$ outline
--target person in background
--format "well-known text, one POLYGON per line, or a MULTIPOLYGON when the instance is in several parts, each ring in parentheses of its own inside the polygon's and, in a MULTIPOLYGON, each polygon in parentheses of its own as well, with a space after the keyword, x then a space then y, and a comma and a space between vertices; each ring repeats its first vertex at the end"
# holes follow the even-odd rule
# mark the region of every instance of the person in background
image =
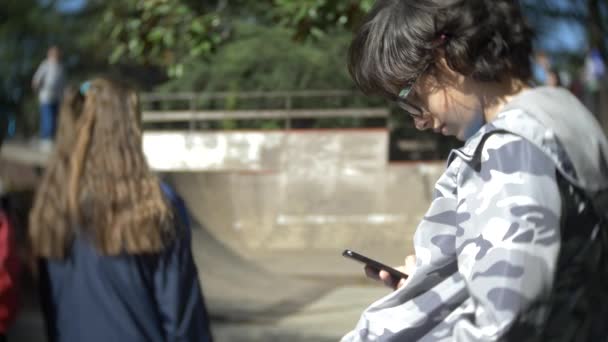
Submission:
POLYGON ((562 77, 558 68, 552 65, 550 57, 543 51, 540 51, 535 54, 534 60, 532 64, 532 70, 533 78, 537 85, 543 85, 556 87, 563 86, 562 77))
POLYGON ((591 112, 597 115, 599 114, 600 106, 600 96, 603 82, 606 82, 606 66, 598 49, 592 48, 587 53, 582 71, 582 75, 584 86, 583 100, 585 104, 591 112))
POLYGON ((77 89, 67 89, 62 110, 57 145, 35 197, 30 217, 29 237, 33 254, 40 259, 40 274, 45 314, 50 341, 70 342, 121 341, 211 341, 208 316, 201 291, 197 270, 192 256, 189 225, 175 200, 176 194, 161 183, 148 167, 142 147, 141 115, 137 93, 121 83, 103 78, 96 78, 77 89), (74 130, 63 125, 75 123, 74 130))
POLYGON ((559 87, 563 86, 563 85, 560 74, 558 69, 554 68, 548 69, 546 82, 545 84, 546 86, 559 87))
POLYGON ((407 279, 393 279, 386 271, 365 270, 369 276, 383 281, 396 290, 372 304, 363 313, 355 329, 344 336, 343 341, 607 341, 608 291, 608 141, 593 115, 568 91, 559 87, 531 87, 532 32, 525 20, 518 2, 507 0, 377 0, 352 41, 349 53, 349 70, 356 84, 367 93, 377 94, 397 103, 420 129, 455 137, 464 142, 464 146, 451 151, 446 169, 435 185, 433 199, 413 237, 415 256, 408 257, 402 270, 408 275, 407 279))
POLYGON ((539 51, 534 54, 532 66, 532 71, 533 79, 537 85, 543 85, 548 84, 550 75, 549 75, 551 68, 551 60, 547 54, 543 51, 539 51))
MULTIPOLYGON (((4 197, 5 190, 0 181, 0 342, 6 341, 6 335, 8 331, 15 319, 18 311, 20 299, 19 282, 21 266, 15 243, 14 230, 7 211, 6 200, 4 197)), ((0 113, 0 150, 8 129, 8 118, 4 113, 0 113)))
POLYGON ((32 80, 32 87, 38 94, 40 109, 40 115, 39 136, 42 148, 49 149, 52 144, 57 124, 57 117, 65 80, 65 74, 63 66, 61 62, 61 54, 60 49, 56 46, 52 46, 48 49, 46 59, 40 64, 35 73, 32 80))

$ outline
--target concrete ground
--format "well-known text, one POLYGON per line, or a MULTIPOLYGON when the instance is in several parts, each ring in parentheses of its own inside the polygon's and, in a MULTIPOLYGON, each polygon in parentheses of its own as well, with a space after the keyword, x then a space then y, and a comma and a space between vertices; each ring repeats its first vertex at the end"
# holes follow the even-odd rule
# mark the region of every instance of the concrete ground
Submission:
MULTIPOLYGON (((348 331, 354 327, 363 309, 377 299, 389 293, 389 289, 384 288, 356 274, 343 272, 341 277, 337 280, 331 278, 326 274, 314 273, 300 274, 303 276, 327 283, 336 282, 335 287, 329 290, 317 299, 303 305, 295 311, 279 317, 270 318, 263 315, 251 317, 247 320, 232 320, 216 319, 211 322, 212 331, 216 342, 230 342, 234 341, 253 342, 290 341, 296 342, 303 341, 336 341, 348 331)), ((23 306, 17 320, 8 335, 8 341, 39 342, 45 342, 44 325, 38 304, 36 289, 30 284, 25 287, 23 306)), ((319 270, 326 269, 328 264, 317 264, 319 270)), ((282 256, 283 262, 288 264, 291 257, 282 256)), ((281 275, 291 280, 299 279, 289 275, 281 275)), ((291 259, 296 263, 298 259, 291 259)))
POLYGON ((322 298, 308 305, 298 312, 267 324, 259 322, 253 323, 241 323, 237 324, 231 323, 216 322, 213 326, 214 337, 219 341, 313 341, 317 342, 330 341, 336 342, 347 332, 355 326, 363 308, 382 296, 388 293, 388 290, 380 287, 352 286, 343 286, 335 289, 322 298))

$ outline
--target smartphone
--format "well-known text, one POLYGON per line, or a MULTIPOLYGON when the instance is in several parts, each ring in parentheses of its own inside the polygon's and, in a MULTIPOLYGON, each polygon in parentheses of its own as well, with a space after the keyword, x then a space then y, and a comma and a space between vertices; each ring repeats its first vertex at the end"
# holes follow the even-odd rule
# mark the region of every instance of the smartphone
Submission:
POLYGON ((379 270, 383 270, 389 273, 393 278, 398 279, 407 279, 408 275, 394 268, 367 257, 351 250, 347 249, 342 252, 343 256, 360 262, 374 269, 379 270))

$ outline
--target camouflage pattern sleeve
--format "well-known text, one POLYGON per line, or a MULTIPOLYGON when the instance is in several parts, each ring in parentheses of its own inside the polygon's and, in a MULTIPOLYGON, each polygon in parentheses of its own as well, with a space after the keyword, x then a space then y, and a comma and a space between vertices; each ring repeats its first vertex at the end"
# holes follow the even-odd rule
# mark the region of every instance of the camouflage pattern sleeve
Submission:
POLYGON ((444 319, 428 336, 430 341, 496 341, 501 339, 519 316, 533 301, 546 297, 551 289, 560 246, 560 226, 561 200, 556 178, 556 170, 554 162, 536 146, 524 139, 511 134, 494 134, 489 137, 483 147, 479 171, 468 167, 461 169, 458 181, 458 213, 469 218, 461 223, 462 230, 456 232, 455 243, 459 274, 463 277, 471 300, 464 303, 444 319))
POLYGON ((468 155, 458 153, 436 184, 434 198, 424 218, 419 225, 414 236, 414 245, 416 253, 416 269, 403 287, 378 300, 364 311, 355 329, 344 336, 343 341, 500 341, 532 301, 546 296, 550 291, 560 246, 560 227, 561 201, 555 173, 555 163, 537 147, 523 138, 509 133, 490 134, 482 147, 480 168, 476 168, 468 155))

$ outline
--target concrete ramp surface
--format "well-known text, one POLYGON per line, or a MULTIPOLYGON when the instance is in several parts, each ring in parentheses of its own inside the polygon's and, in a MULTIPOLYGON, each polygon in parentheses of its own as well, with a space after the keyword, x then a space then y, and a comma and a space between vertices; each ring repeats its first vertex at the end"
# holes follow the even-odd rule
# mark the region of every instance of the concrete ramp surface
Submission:
POLYGON ((247 260, 231 251, 200 225, 195 223, 193 227, 193 253, 198 267, 204 294, 210 314, 214 319, 244 321, 257 321, 276 320, 297 311, 304 306, 318 299, 331 290, 332 286, 317 281, 296 279, 283 275, 272 273, 247 260))

